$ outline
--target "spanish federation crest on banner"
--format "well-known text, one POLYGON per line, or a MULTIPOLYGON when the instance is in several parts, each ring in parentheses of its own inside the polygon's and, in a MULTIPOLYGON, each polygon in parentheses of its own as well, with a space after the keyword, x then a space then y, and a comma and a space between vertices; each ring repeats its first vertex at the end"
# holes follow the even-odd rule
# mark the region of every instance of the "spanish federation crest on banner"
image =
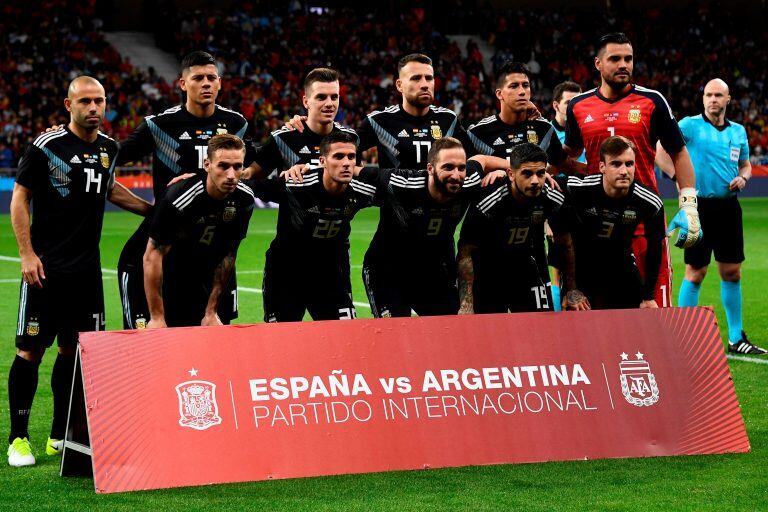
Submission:
POLYGON ((641 120, 641 113, 640 109, 630 109, 628 115, 628 121, 635 124, 640 122, 641 120))
POLYGON ((221 418, 218 414, 218 407, 215 394, 216 385, 210 382, 201 380, 185 381, 175 387, 178 396, 180 417, 179 426, 200 430, 205 430, 222 422, 221 418))
POLYGON ((622 393, 627 402, 638 407, 650 406, 658 402, 659 398, 659 389, 654 375, 651 371, 649 363, 644 359, 644 355, 638 351, 635 355, 636 360, 630 360, 626 353, 622 353, 620 367, 621 374, 620 379, 621 383, 622 393))
POLYGON ((441 129, 439 125, 433 124, 430 128, 432 138, 436 140, 437 139, 441 138, 443 135, 441 129))

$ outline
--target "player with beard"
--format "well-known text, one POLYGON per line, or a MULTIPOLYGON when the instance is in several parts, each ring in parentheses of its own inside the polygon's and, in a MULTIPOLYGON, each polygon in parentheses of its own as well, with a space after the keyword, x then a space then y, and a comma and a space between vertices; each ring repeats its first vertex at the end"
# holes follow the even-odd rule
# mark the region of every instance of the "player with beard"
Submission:
MULTIPOLYGON (((461 142, 455 138, 443 137, 433 143, 429 152, 427 170, 378 169, 367 168, 360 171, 360 177, 370 182, 369 175, 375 175, 377 196, 376 201, 380 208, 380 219, 378 227, 364 258, 363 279, 374 316, 379 317, 410 316, 412 310, 421 316, 457 314, 458 308, 458 292, 456 286, 456 275, 454 234, 470 203, 479 195, 481 188, 481 174, 491 169, 507 168, 506 160, 477 154, 468 161, 461 142)), ((496 171, 494 178, 504 173, 496 171)))
MULTIPOLYGON (((632 43, 624 33, 610 33, 600 38, 594 63, 601 76, 601 86, 572 98, 567 109, 565 150, 576 157, 584 148, 590 173, 598 173, 600 158, 600 144, 610 136, 621 135, 632 141, 636 148, 635 154, 636 180, 658 194, 654 165, 657 140, 671 156, 680 192, 680 209, 670 225, 670 233, 679 228, 675 246, 688 248, 693 246, 701 235, 697 206, 694 171, 685 143, 668 103, 659 92, 632 84, 634 58, 632 43)), ((667 247, 665 242, 657 285, 656 301, 662 308, 671 305, 669 297, 671 289, 671 266, 667 247)), ((645 244, 640 224, 633 248, 640 270, 644 269, 645 244)))
POLYGON ((563 149, 553 126, 543 118, 529 119, 529 112, 532 107, 530 73, 526 65, 518 62, 508 61, 498 70, 495 94, 500 104, 499 114, 485 118, 469 127, 467 134, 476 153, 508 159, 513 148, 517 145, 525 142, 539 145, 547 154, 549 163, 553 170, 552 174, 566 172, 570 174, 586 172, 586 167, 570 159, 563 149))
POLYGON ((461 141, 467 154, 475 154, 455 113, 450 109, 433 106, 435 79, 432 61, 428 56, 421 54, 409 54, 399 60, 398 67, 398 77, 395 84, 397 90, 402 96, 402 103, 368 114, 358 131, 360 138, 360 152, 376 146, 380 168, 423 169, 427 164, 427 156, 434 141, 443 137, 454 137, 461 141))
MULTIPOLYGON (((434 106, 434 71, 431 59, 424 54, 411 54, 402 58, 398 64, 398 78, 395 84, 397 90, 402 96, 402 103, 369 113, 357 131, 360 138, 359 153, 377 147, 379 166, 383 168, 414 169, 421 169, 426 166, 428 153, 433 141, 443 137, 454 137, 461 140, 466 151, 474 153, 464 130, 455 113, 450 109, 434 106)), ((295 116, 284 129, 303 131, 305 117, 295 116)))
POLYGON ((540 147, 531 143, 523 143, 514 147, 509 155, 511 164, 506 177, 483 189, 482 194, 469 210, 462 226, 458 247, 457 263, 459 271, 460 314, 547 311, 553 310, 546 256, 544 249, 544 222, 549 221, 565 256, 566 297, 569 309, 583 310, 589 308, 589 303, 576 288, 574 266, 574 253, 570 235, 562 220, 563 194, 545 184, 547 153, 540 147))
MULTIPOLYGON (((244 138, 248 130, 248 122, 241 114, 215 104, 221 85, 221 80, 214 57, 207 52, 197 51, 189 54, 182 60, 181 69, 180 88, 187 95, 184 104, 169 109, 160 114, 148 116, 121 145, 118 161, 118 165, 140 160, 149 155, 153 156, 152 170, 154 198, 157 205, 163 197, 170 182, 185 172, 191 172, 201 177, 207 175, 204 166, 208 141, 217 134, 229 133, 244 138)), ((126 329, 145 327, 150 317, 144 288, 143 257, 147 245, 150 220, 143 222, 122 249, 118 265, 118 274, 123 313, 123 324, 126 329)), ((233 272, 224 297, 219 303, 219 316, 225 324, 237 317, 237 299, 235 274, 233 272)), ((245 166, 251 165, 254 157, 252 145, 246 142, 245 166)), ((257 169, 253 168, 248 171, 250 175, 258 174, 257 169)))

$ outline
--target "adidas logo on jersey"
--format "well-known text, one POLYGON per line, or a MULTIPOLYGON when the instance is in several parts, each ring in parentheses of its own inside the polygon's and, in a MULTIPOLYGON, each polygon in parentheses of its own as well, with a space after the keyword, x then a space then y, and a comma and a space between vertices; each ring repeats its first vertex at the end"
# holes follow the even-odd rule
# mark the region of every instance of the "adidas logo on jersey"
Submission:
POLYGON ((191 138, 191 137, 187 131, 185 131, 180 135, 179 140, 190 140, 191 138))
POLYGON ((586 118, 584 119, 584 123, 589 123, 594 121, 594 120, 591 115, 592 114, 588 114, 586 118))
POLYGON ((76 154, 75 157, 74 155, 70 161, 70 163, 76 164, 80 164, 82 162, 76 154))
POLYGON ((494 147, 496 145, 502 145, 504 144, 503 140, 499 137, 493 142, 494 147))
POLYGON ((411 136, 408 133, 404 128, 398 135, 398 137, 403 137, 407 138, 411 136))
POLYGON ((317 206, 313 206, 307 210, 309 211, 307 212, 311 213, 315 213, 319 214, 320 212, 319 208, 317 206))
POLYGON ((299 153, 304 154, 310 154, 310 151, 306 145, 299 150, 299 153))

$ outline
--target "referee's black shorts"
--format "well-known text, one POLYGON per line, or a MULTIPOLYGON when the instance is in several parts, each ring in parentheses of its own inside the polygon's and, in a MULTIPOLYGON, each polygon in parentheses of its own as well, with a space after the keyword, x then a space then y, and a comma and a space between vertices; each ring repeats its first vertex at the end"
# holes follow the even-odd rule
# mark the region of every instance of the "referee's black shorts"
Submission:
POLYGON ((740 263, 744 261, 744 244, 743 235, 742 212, 740 205, 736 197, 730 198, 698 198, 698 210, 703 236, 699 243, 693 247, 685 250, 684 255, 685 263, 696 268, 701 268, 710 264, 713 251, 715 261, 722 263, 740 263))

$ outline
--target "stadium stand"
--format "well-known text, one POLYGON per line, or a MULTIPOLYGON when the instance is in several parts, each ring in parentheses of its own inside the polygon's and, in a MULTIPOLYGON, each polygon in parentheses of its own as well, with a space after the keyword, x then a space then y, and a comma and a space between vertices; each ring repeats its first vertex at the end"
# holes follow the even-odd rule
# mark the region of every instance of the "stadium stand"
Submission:
MULTIPOLYGON (((546 116, 551 116, 549 102, 552 86, 565 79, 572 79, 591 89, 595 76, 591 69, 592 42, 587 34, 600 34, 613 29, 627 31, 639 51, 635 74, 640 83, 660 90, 670 101, 678 118, 699 112, 699 99, 695 94, 712 75, 726 77, 732 88, 731 118, 747 126, 754 165, 768 164, 768 96, 765 92, 767 69, 759 64, 768 59, 768 32, 749 29, 757 22, 724 9, 715 15, 704 6, 683 21, 652 8, 630 20, 573 11, 514 11, 468 10, 463 24, 457 15, 433 24, 439 17, 420 7, 396 15, 373 8, 366 13, 347 9, 310 11, 297 1, 264 12, 247 3, 227 12, 182 11, 167 18, 157 42, 179 56, 196 49, 210 50, 221 62, 225 83, 218 103, 242 112, 251 123, 253 139, 258 142, 299 110, 301 77, 312 67, 330 65, 342 72, 342 104, 338 121, 355 127, 366 113, 398 101, 393 84, 397 58, 415 50, 431 55, 436 65, 436 102, 458 111, 467 125, 497 111, 492 81, 493 68, 510 58, 527 62, 535 73, 534 100, 546 116), (486 69, 476 43, 470 39, 464 51, 445 34, 470 29, 497 48, 491 64, 486 69), (493 20, 490 31, 480 32, 489 25, 481 20, 493 20)), ((147 115, 179 102, 177 89, 152 72, 139 71, 104 40, 104 22, 95 16, 95 0, 81 4, 60 0, 48 0, 35 11, 11 3, 1 6, 0 32, 5 40, 0 61, 0 168, 14 166, 28 141, 46 126, 65 119, 59 92, 74 75, 88 72, 103 81, 110 96, 110 110, 103 130, 121 140, 147 115)))

